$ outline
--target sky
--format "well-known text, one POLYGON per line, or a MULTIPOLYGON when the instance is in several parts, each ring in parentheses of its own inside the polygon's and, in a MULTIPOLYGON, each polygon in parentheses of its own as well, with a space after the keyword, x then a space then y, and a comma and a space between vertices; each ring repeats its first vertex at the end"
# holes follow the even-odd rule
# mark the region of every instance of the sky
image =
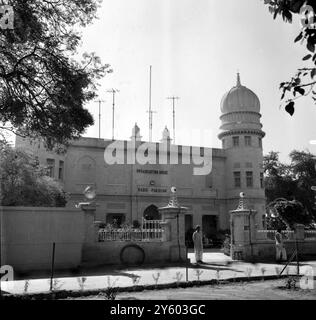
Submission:
MULTIPOLYGON (((129 139, 135 122, 139 126, 144 140, 148 140, 149 69, 152 64, 152 107, 157 113, 153 114, 153 141, 160 141, 165 125, 169 128, 172 136, 172 103, 165 98, 175 95, 181 98, 176 103, 176 142, 182 144, 220 148, 221 144, 217 137, 220 132, 220 103, 222 96, 236 84, 236 74, 239 69, 242 84, 254 91, 260 98, 263 129, 266 133, 263 143, 264 154, 272 150, 279 151, 281 161, 288 161, 288 155, 293 149, 306 150, 316 154, 316 145, 311 145, 310 140, 316 140, 316 110, 311 97, 298 100, 295 114, 292 118, 280 106, 280 98, 279 83, 290 79, 298 67, 305 66, 301 59, 306 53, 303 45, 293 43, 299 32, 300 25, 297 19, 291 24, 286 23, 279 17, 275 21, 262 0, 114 0, 104 0, 98 12, 98 18, 93 24, 82 30, 82 45, 79 52, 95 52, 104 62, 111 65, 113 72, 102 79, 98 91, 99 98, 106 101, 102 104, 101 138, 112 138, 112 96, 106 91, 111 88, 117 89, 115 115, 115 139, 129 139), (190 132, 201 131, 201 137, 190 132), (200 139, 211 130, 208 138, 200 139)), ((93 100, 86 106, 95 117, 95 126, 89 127, 84 136, 98 137, 98 104, 93 100)))

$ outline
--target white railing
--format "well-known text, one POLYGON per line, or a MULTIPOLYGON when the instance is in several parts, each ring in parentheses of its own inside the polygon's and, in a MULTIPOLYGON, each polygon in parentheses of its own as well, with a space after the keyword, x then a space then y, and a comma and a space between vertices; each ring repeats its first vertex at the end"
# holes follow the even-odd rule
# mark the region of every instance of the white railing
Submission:
POLYGON ((142 231, 139 229, 125 230, 127 229, 121 229, 117 228, 119 229, 106 230, 108 229, 100 229, 99 232, 99 241, 103 242, 106 241, 141 241, 142 239, 142 231))
POLYGON ((105 228, 99 230, 99 238, 98 236, 100 242, 111 241, 136 241, 153 242, 157 241, 158 242, 163 240, 163 235, 164 231, 161 226, 162 220, 143 220, 142 227, 138 229, 126 228, 105 228))
MULTIPOLYGON (((257 232, 259 236, 259 238, 269 240, 275 240, 275 236, 276 230, 257 230, 257 232)), ((283 230, 282 232, 283 238, 285 241, 288 240, 295 240, 295 232, 292 230, 283 230)))
POLYGON ((310 240, 311 242, 311 240, 315 241, 316 239, 316 230, 305 230, 304 233, 304 239, 308 241, 310 240))

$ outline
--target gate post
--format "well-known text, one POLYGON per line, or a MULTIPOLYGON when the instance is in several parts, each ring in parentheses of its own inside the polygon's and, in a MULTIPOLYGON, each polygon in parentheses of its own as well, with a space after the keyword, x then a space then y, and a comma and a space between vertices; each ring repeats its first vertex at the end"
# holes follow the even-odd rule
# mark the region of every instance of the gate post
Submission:
POLYGON ((247 209, 244 200, 244 194, 241 192, 240 197, 239 204, 236 210, 231 210, 230 213, 231 240, 231 258, 235 260, 252 260, 257 254, 256 250, 258 249, 254 245, 256 233, 255 226, 255 216, 257 212, 255 210, 247 209))
POLYGON ((84 235, 84 243, 94 243, 96 240, 96 226, 98 229, 98 225, 97 223, 95 224, 96 205, 93 203, 94 204, 90 204, 82 205, 81 208, 84 213, 84 226, 85 230, 84 235))
POLYGON ((174 262, 179 261, 187 261, 186 253, 185 238, 185 234, 184 215, 187 210, 185 207, 181 207, 178 203, 176 193, 176 188, 172 186, 171 190, 172 194, 168 205, 165 207, 157 208, 161 214, 162 220, 164 221, 165 239, 170 244, 169 255, 170 261, 174 262))

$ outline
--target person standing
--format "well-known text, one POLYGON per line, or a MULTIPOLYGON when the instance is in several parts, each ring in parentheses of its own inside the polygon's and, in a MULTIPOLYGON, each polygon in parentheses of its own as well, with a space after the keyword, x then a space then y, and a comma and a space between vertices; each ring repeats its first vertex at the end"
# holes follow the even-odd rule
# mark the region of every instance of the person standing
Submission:
POLYGON ((279 262, 283 260, 284 261, 288 260, 287 259, 287 255, 286 250, 284 246, 283 235, 282 237, 281 229, 278 229, 275 234, 276 252, 276 261, 279 262))
POLYGON ((202 258, 203 260, 203 236, 201 231, 201 227, 199 226, 200 225, 196 226, 195 232, 193 234, 192 238, 194 246, 195 258, 197 263, 203 263, 202 258))

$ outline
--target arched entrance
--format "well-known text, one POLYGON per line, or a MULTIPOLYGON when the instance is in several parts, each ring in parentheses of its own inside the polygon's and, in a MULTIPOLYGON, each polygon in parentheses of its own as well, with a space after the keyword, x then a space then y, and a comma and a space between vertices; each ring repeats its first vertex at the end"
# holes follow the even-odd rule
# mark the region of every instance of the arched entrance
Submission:
POLYGON ((149 205, 145 210, 143 216, 146 220, 159 220, 161 219, 161 215, 158 210, 157 206, 153 205, 149 205))

